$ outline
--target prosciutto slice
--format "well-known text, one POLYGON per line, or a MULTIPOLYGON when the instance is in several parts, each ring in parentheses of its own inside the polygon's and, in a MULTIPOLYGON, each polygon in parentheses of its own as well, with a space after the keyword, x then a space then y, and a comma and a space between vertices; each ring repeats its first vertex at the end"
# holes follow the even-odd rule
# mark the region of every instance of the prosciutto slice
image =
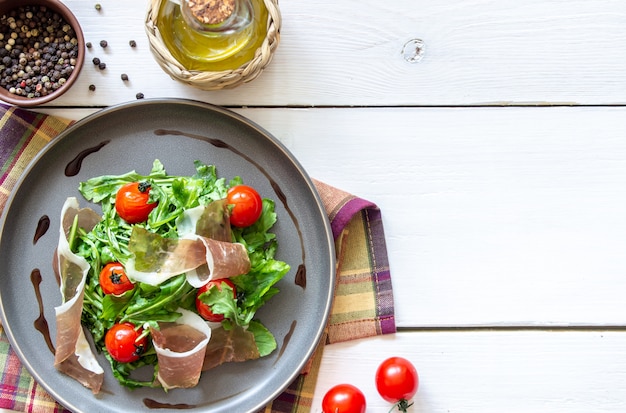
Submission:
POLYGON ((213 337, 207 347, 203 363, 202 370, 205 371, 227 362, 238 362, 255 359, 259 359, 260 355, 253 334, 240 326, 234 326, 231 330, 227 331, 220 325, 213 329, 213 337))
POLYGON ((163 237, 139 227, 134 227, 129 243, 129 250, 135 255, 125 264, 127 275, 132 280, 157 285, 176 275, 186 273, 187 280, 194 288, 199 288, 213 279, 227 278, 247 273, 250 269, 250 262, 244 245, 231 242, 231 232, 225 202, 217 201, 206 206, 188 210, 177 223, 180 238, 176 239, 163 237))
POLYGON ((212 202, 205 206, 199 206, 191 209, 185 210, 181 216, 177 220, 177 229, 179 237, 183 238, 189 234, 193 234, 219 241, 231 242, 232 234, 226 199, 216 201, 212 202))
POLYGON ((84 333, 81 323, 85 281, 89 270, 89 264, 84 258, 72 253, 66 236, 76 218, 79 226, 89 232, 100 220, 100 216, 94 211, 90 209, 80 209, 77 199, 72 197, 67 199, 62 209, 59 239, 55 260, 56 266, 55 270, 60 281, 60 288, 62 296, 62 305, 55 307, 57 329, 55 359, 55 367, 60 371, 72 377, 95 393, 99 393, 104 379, 104 371, 97 361, 84 333))
POLYGON ((158 357, 159 365, 157 380, 165 389, 180 388, 188 388, 196 386, 200 378, 207 345, 211 337, 211 329, 201 317, 193 312, 182 309, 177 309, 183 315, 175 322, 159 323, 159 329, 150 328, 153 340, 153 344, 158 357))

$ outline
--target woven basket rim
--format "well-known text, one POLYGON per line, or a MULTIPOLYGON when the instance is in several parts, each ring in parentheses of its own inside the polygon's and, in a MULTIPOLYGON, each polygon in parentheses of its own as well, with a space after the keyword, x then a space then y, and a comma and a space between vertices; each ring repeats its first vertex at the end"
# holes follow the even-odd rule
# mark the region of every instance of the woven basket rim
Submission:
POLYGON ((280 41, 280 29, 282 20, 277 0, 262 0, 268 12, 267 27, 267 33, 260 47, 256 50, 254 58, 235 69, 216 71, 207 71, 189 70, 176 59, 165 45, 156 23, 159 9, 164 0, 151 0, 146 14, 145 25, 145 30, 148 37, 151 52, 162 69, 174 79, 195 87, 205 90, 215 90, 234 87, 255 79, 265 68, 269 64, 280 41))

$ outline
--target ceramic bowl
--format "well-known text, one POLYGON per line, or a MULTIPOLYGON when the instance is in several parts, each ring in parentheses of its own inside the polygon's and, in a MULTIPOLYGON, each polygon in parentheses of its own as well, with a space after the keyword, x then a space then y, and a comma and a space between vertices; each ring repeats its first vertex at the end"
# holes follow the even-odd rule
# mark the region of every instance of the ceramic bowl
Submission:
MULTIPOLYGON (((4 78, 3 84, 0 88, 0 99, 8 103, 19 106, 28 107, 37 106, 55 99, 65 93, 72 85, 78 77, 84 63, 85 51, 85 43, 82 29, 76 17, 64 4, 57 0, 33 0, 17 2, 13 0, 0 0, 0 18, 9 17, 12 10, 16 10, 22 7, 29 7, 38 10, 44 7, 51 11, 59 14, 65 23, 69 24, 74 32, 77 48, 77 53, 71 74, 61 75, 66 79, 59 85, 50 87, 50 92, 41 92, 47 85, 39 79, 33 82, 37 75, 31 76, 31 85, 14 80, 8 80, 14 72, 15 63, 3 62, 3 59, 7 56, 6 52, 0 51, 0 79, 4 78), (31 94, 39 92, 39 96, 21 96, 8 90, 11 86, 18 88, 28 86, 31 94), (7 73, 7 69, 12 69, 12 74, 7 73), (11 64, 11 68, 7 68, 7 63, 11 64), (37 87, 37 83, 42 84, 37 87)), ((38 30, 32 19, 27 16, 16 16, 15 21, 22 24, 18 27, 16 23, 13 28, 2 25, 0 44, 2 48, 7 49, 11 35, 15 36, 21 32, 38 30)), ((40 41, 39 51, 42 56, 44 52, 45 41, 40 41)), ((29 56, 28 62, 37 60, 29 56)), ((12 49, 18 44, 13 44, 8 47, 12 49)), ((20 58, 8 55, 14 59, 20 58)), ((27 62, 25 67, 31 65, 27 62)), ((54 71, 55 67, 48 70, 54 71)), ((38 76, 44 76, 40 72, 38 76)), ((48 85, 54 85, 54 81, 48 85)), ((51 75, 50 72, 44 75, 51 75)), ((66 57, 65 62, 70 57, 66 57)))

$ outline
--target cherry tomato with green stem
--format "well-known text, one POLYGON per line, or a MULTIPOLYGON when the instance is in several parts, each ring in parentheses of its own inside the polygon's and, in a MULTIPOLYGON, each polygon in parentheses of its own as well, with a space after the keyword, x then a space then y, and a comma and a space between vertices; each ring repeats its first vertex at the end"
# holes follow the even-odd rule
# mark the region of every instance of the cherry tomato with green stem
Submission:
POLYGON ((147 182, 134 182, 123 185, 116 194, 115 205, 116 213, 129 224, 134 224, 147 221, 149 214, 157 205, 157 203, 149 203, 149 193, 152 186, 147 182))
POLYGON ((237 185, 230 188, 227 192, 227 200, 228 204, 233 205, 230 217, 230 223, 237 227, 244 228, 252 225, 258 220, 262 212, 263 207, 262 203, 262 199, 257 191, 252 187, 245 185, 237 185))
POLYGON ((138 360, 148 347, 148 339, 142 328, 136 328, 132 323, 126 322, 113 325, 107 332, 105 336, 105 346, 108 352, 114 360, 123 363, 132 362, 138 360))
POLYGON ((415 395, 418 389, 419 379, 416 369, 410 361, 401 357, 392 357, 383 361, 379 366, 376 372, 375 381, 377 389, 383 399, 394 404, 400 411, 405 412, 413 404, 409 402, 415 395))
POLYGON ((218 279, 210 281, 206 284, 198 289, 195 302, 198 313, 203 318, 208 321, 215 322, 220 322, 224 320, 224 315, 214 313, 209 305, 203 302, 199 298, 201 294, 210 290, 214 286, 221 291, 222 287, 222 283, 228 285, 233 291, 233 298, 236 299, 236 288, 232 281, 228 279, 218 279))
POLYGON ((129 280, 122 264, 118 262, 112 262, 105 265, 100 274, 99 278, 99 282, 103 292, 106 294, 120 295, 127 291, 134 289, 134 284, 129 280))
POLYGON ((364 413, 366 410, 366 400, 364 394, 356 386, 349 384, 338 384, 327 391, 322 400, 322 407, 323 413, 364 413))

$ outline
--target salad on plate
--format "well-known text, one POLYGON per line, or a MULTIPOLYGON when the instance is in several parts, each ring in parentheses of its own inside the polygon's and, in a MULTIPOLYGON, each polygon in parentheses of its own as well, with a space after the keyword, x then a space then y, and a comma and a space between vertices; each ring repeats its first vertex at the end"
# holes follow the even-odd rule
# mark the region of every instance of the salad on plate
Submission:
POLYGON ((275 285, 290 269, 290 265, 276 258, 278 243, 272 228, 276 221, 275 204, 271 199, 263 198, 238 176, 228 181, 217 176, 216 167, 195 160, 195 174, 191 176, 170 176, 159 160, 155 160, 148 176, 132 171, 125 174, 94 177, 80 184, 79 191, 86 200, 101 205, 101 215, 90 208, 81 208, 77 198, 68 198, 63 206, 54 268, 60 284, 62 303, 55 308, 57 327, 55 367, 97 393, 101 390, 105 372, 94 354, 104 354, 116 379, 126 387, 190 388, 198 384, 202 372, 224 363, 256 359, 272 353, 277 346, 274 336, 255 316, 258 309, 279 292, 275 285))

